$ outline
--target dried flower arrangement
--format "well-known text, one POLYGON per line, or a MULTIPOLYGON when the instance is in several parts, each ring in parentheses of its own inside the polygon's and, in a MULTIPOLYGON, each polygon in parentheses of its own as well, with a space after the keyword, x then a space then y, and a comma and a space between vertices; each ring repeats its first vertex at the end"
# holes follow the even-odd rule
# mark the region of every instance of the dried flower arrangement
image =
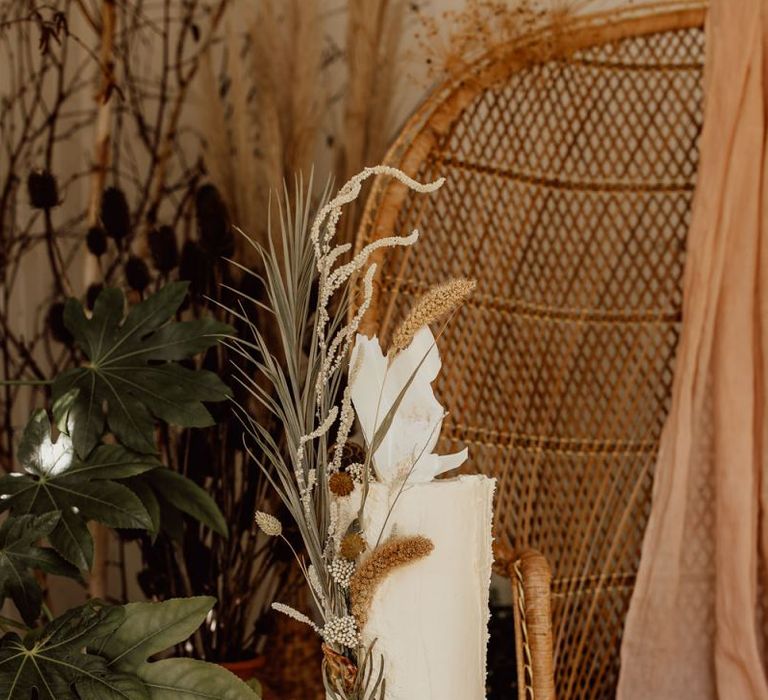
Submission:
MULTIPOLYGON (((287 193, 279 206, 280 237, 269 237, 266 247, 251 239, 264 267, 264 302, 243 293, 234 314, 250 327, 248 335, 230 339, 229 344, 247 362, 235 372, 235 379, 250 392, 251 398, 285 428, 277 437, 255 418, 248 402, 239 407, 249 449, 268 477, 299 529, 307 558, 293 551, 306 581, 319 621, 283 603, 274 603, 274 609, 310 626, 323 638, 324 680, 328 697, 349 700, 385 697, 384 663, 371 644, 364 644, 362 633, 377 586, 395 570, 429 556, 433 545, 425 536, 383 536, 388 514, 380 530, 366 532, 363 525, 368 489, 377 481, 385 481, 396 494, 391 509, 410 478, 426 481, 463 463, 467 451, 442 457, 432 454, 444 414, 429 386, 439 366, 434 339, 427 325, 456 310, 475 286, 468 280, 457 280, 432 290, 405 320, 397 335, 400 343, 385 356, 376 341, 355 334, 371 302, 376 264, 369 259, 378 248, 414 245, 419 233, 383 238, 345 259, 351 245, 334 241, 344 207, 358 198, 364 181, 374 175, 392 176, 414 191, 433 193, 444 181, 420 184, 392 167, 368 167, 348 181, 329 202, 325 196, 316 217, 311 221, 307 200, 298 194, 294 208, 287 193), (249 303, 265 307, 273 316, 280 343, 280 358, 245 310, 249 303), (357 414, 368 448, 363 451, 350 440, 357 414), (421 419, 411 419, 420 408, 421 419)), ((258 511, 254 520, 265 536, 284 538, 283 525, 274 515, 258 511)))

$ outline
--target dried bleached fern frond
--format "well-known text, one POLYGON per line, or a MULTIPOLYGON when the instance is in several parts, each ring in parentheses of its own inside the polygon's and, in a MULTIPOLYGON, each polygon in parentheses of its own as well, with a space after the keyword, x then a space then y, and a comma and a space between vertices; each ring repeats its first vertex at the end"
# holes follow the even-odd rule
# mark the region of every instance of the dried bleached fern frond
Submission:
POLYGON ((351 611, 361 629, 365 625, 376 590, 384 579, 393 571, 427 556, 432 552, 434 546, 431 540, 423 536, 409 536, 407 537, 394 537, 377 547, 360 565, 351 579, 349 590, 351 611))
POLYGON ((432 323, 459 307, 466 300, 476 287, 476 280, 458 278, 432 288, 423 295, 395 331, 392 337, 390 352, 395 353, 408 347, 417 331, 424 326, 432 323))

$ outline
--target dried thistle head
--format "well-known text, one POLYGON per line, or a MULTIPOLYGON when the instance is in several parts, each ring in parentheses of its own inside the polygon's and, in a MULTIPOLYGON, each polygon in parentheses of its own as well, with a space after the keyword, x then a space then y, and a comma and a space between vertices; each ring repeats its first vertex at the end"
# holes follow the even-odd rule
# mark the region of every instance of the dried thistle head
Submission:
POLYGON ((475 279, 457 278, 443 284, 432 287, 427 293, 422 296, 407 316, 396 329, 393 335, 390 348, 390 353, 396 353, 408 347, 417 331, 421 328, 444 316, 460 306, 468 297, 476 287, 475 279))
POLYGON ((329 477, 328 485, 331 492, 335 495, 341 497, 345 497, 350 495, 354 489, 354 481, 351 475, 345 472, 335 472, 329 477))
POLYGON ((342 557, 349 560, 354 560, 367 549, 367 544, 362 536, 357 533, 349 533, 341 540, 339 552, 342 557))
POLYGON ((351 611, 361 629, 366 623, 375 592, 380 584, 392 571, 429 555, 434 547, 431 540, 423 536, 409 536, 405 537, 393 537, 375 549, 360 565, 351 580, 349 590, 351 611))

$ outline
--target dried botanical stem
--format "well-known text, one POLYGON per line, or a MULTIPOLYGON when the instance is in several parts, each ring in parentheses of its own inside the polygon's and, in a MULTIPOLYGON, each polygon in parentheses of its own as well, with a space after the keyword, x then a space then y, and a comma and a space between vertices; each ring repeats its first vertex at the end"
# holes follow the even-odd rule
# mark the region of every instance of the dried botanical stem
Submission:
POLYGON ((361 628, 366 624, 370 607, 377 589, 381 583, 391 572, 408 564, 428 556, 434 548, 432 541, 423 536, 413 536, 409 537, 395 537, 377 547, 360 565, 352 578, 349 589, 352 613, 361 628))
MULTIPOLYGON (((100 82, 96 96, 97 108, 94 147, 94 160, 91 177, 88 210, 86 220, 90 227, 98 223, 101 198, 104 188, 110 160, 112 109, 111 96, 115 81, 114 68, 114 44, 117 22, 115 0, 103 0, 101 5, 100 44, 99 62, 100 66, 100 82)), ((105 597, 108 586, 108 560, 109 534, 107 528, 102 524, 94 523, 94 562, 88 582, 90 596, 97 598, 105 597)), ((85 287, 94 282, 98 271, 98 264, 95 256, 87 255, 83 273, 83 282, 85 287)), ((121 576, 125 575, 124 562, 122 562, 121 576)))
POLYGON ((101 4, 101 28, 99 59, 100 71, 100 82, 95 97, 97 106, 94 146, 94 162, 92 168, 91 183, 87 216, 87 223, 91 226, 98 223, 100 201, 104 187, 110 161, 111 128, 112 116, 112 97, 115 80, 114 45, 117 23, 115 0, 104 0, 101 4))
MULTIPOLYGON (((402 0, 349 0, 347 7, 348 16, 346 44, 348 79, 344 114, 343 145, 338 155, 337 170, 342 181, 346 181, 362 168, 383 158, 394 123, 394 99, 401 70, 397 59, 399 52, 407 3, 402 0)), ((352 241, 359 213, 358 207, 345 219, 342 241, 352 241)))
POLYGON ((189 63, 186 72, 181 67, 181 48, 177 47, 177 59, 178 85, 157 154, 148 203, 145 211, 149 215, 140 235, 134 243, 136 253, 141 257, 146 257, 148 253, 147 235, 154 216, 166 192, 166 181, 170 158, 173 153, 177 138, 180 119, 186 103, 187 94, 207 49, 214 40, 228 4, 228 0, 220 0, 211 13, 209 23, 207 36, 202 42, 200 49, 189 63))
POLYGON ((397 328, 392 337, 390 352, 395 353, 404 349, 410 344, 414 336, 419 329, 434 322, 459 307, 469 296, 476 287, 476 281, 468 279, 458 278, 432 288, 422 296, 406 317, 397 328))

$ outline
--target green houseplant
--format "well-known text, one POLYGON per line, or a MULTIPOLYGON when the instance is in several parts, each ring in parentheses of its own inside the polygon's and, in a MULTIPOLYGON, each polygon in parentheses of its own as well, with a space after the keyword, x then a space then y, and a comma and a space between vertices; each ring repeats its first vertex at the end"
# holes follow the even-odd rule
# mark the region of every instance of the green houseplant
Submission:
POLYGON ((221 335, 231 333, 230 326, 205 318, 179 322, 173 320, 188 290, 186 283, 171 283, 126 311, 123 292, 108 287, 100 293, 89 316, 80 302, 71 298, 64 307, 63 322, 76 343, 78 363, 51 381, 53 425, 47 410, 35 411, 24 430, 17 451, 18 471, 0 477, 0 509, 9 513, 0 527, 0 598, 12 600, 21 619, 1 618, 4 635, 0 641, 0 697, 49 699, 134 698, 186 698, 193 694, 219 698, 258 698, 257 692, 220 666, 189 658, 150 659, 189 638, 211 614, 216 599, 204 596, 153 603, 112 604, 93 599, 54 618, 40 588, 40 575, 63 576, 81 580, 93 563, 93 544, 87 522, 96 521, 110 527, 143 531, 153 538, 199 521, 224 537, 228 530, 220 510, 203 488, 166 467, 157 452, 155 434, 162 425, 205 426, 214 422, 204 403, 223 401, 230 391, 213 373, 180 364, 215 344, 221 335))

